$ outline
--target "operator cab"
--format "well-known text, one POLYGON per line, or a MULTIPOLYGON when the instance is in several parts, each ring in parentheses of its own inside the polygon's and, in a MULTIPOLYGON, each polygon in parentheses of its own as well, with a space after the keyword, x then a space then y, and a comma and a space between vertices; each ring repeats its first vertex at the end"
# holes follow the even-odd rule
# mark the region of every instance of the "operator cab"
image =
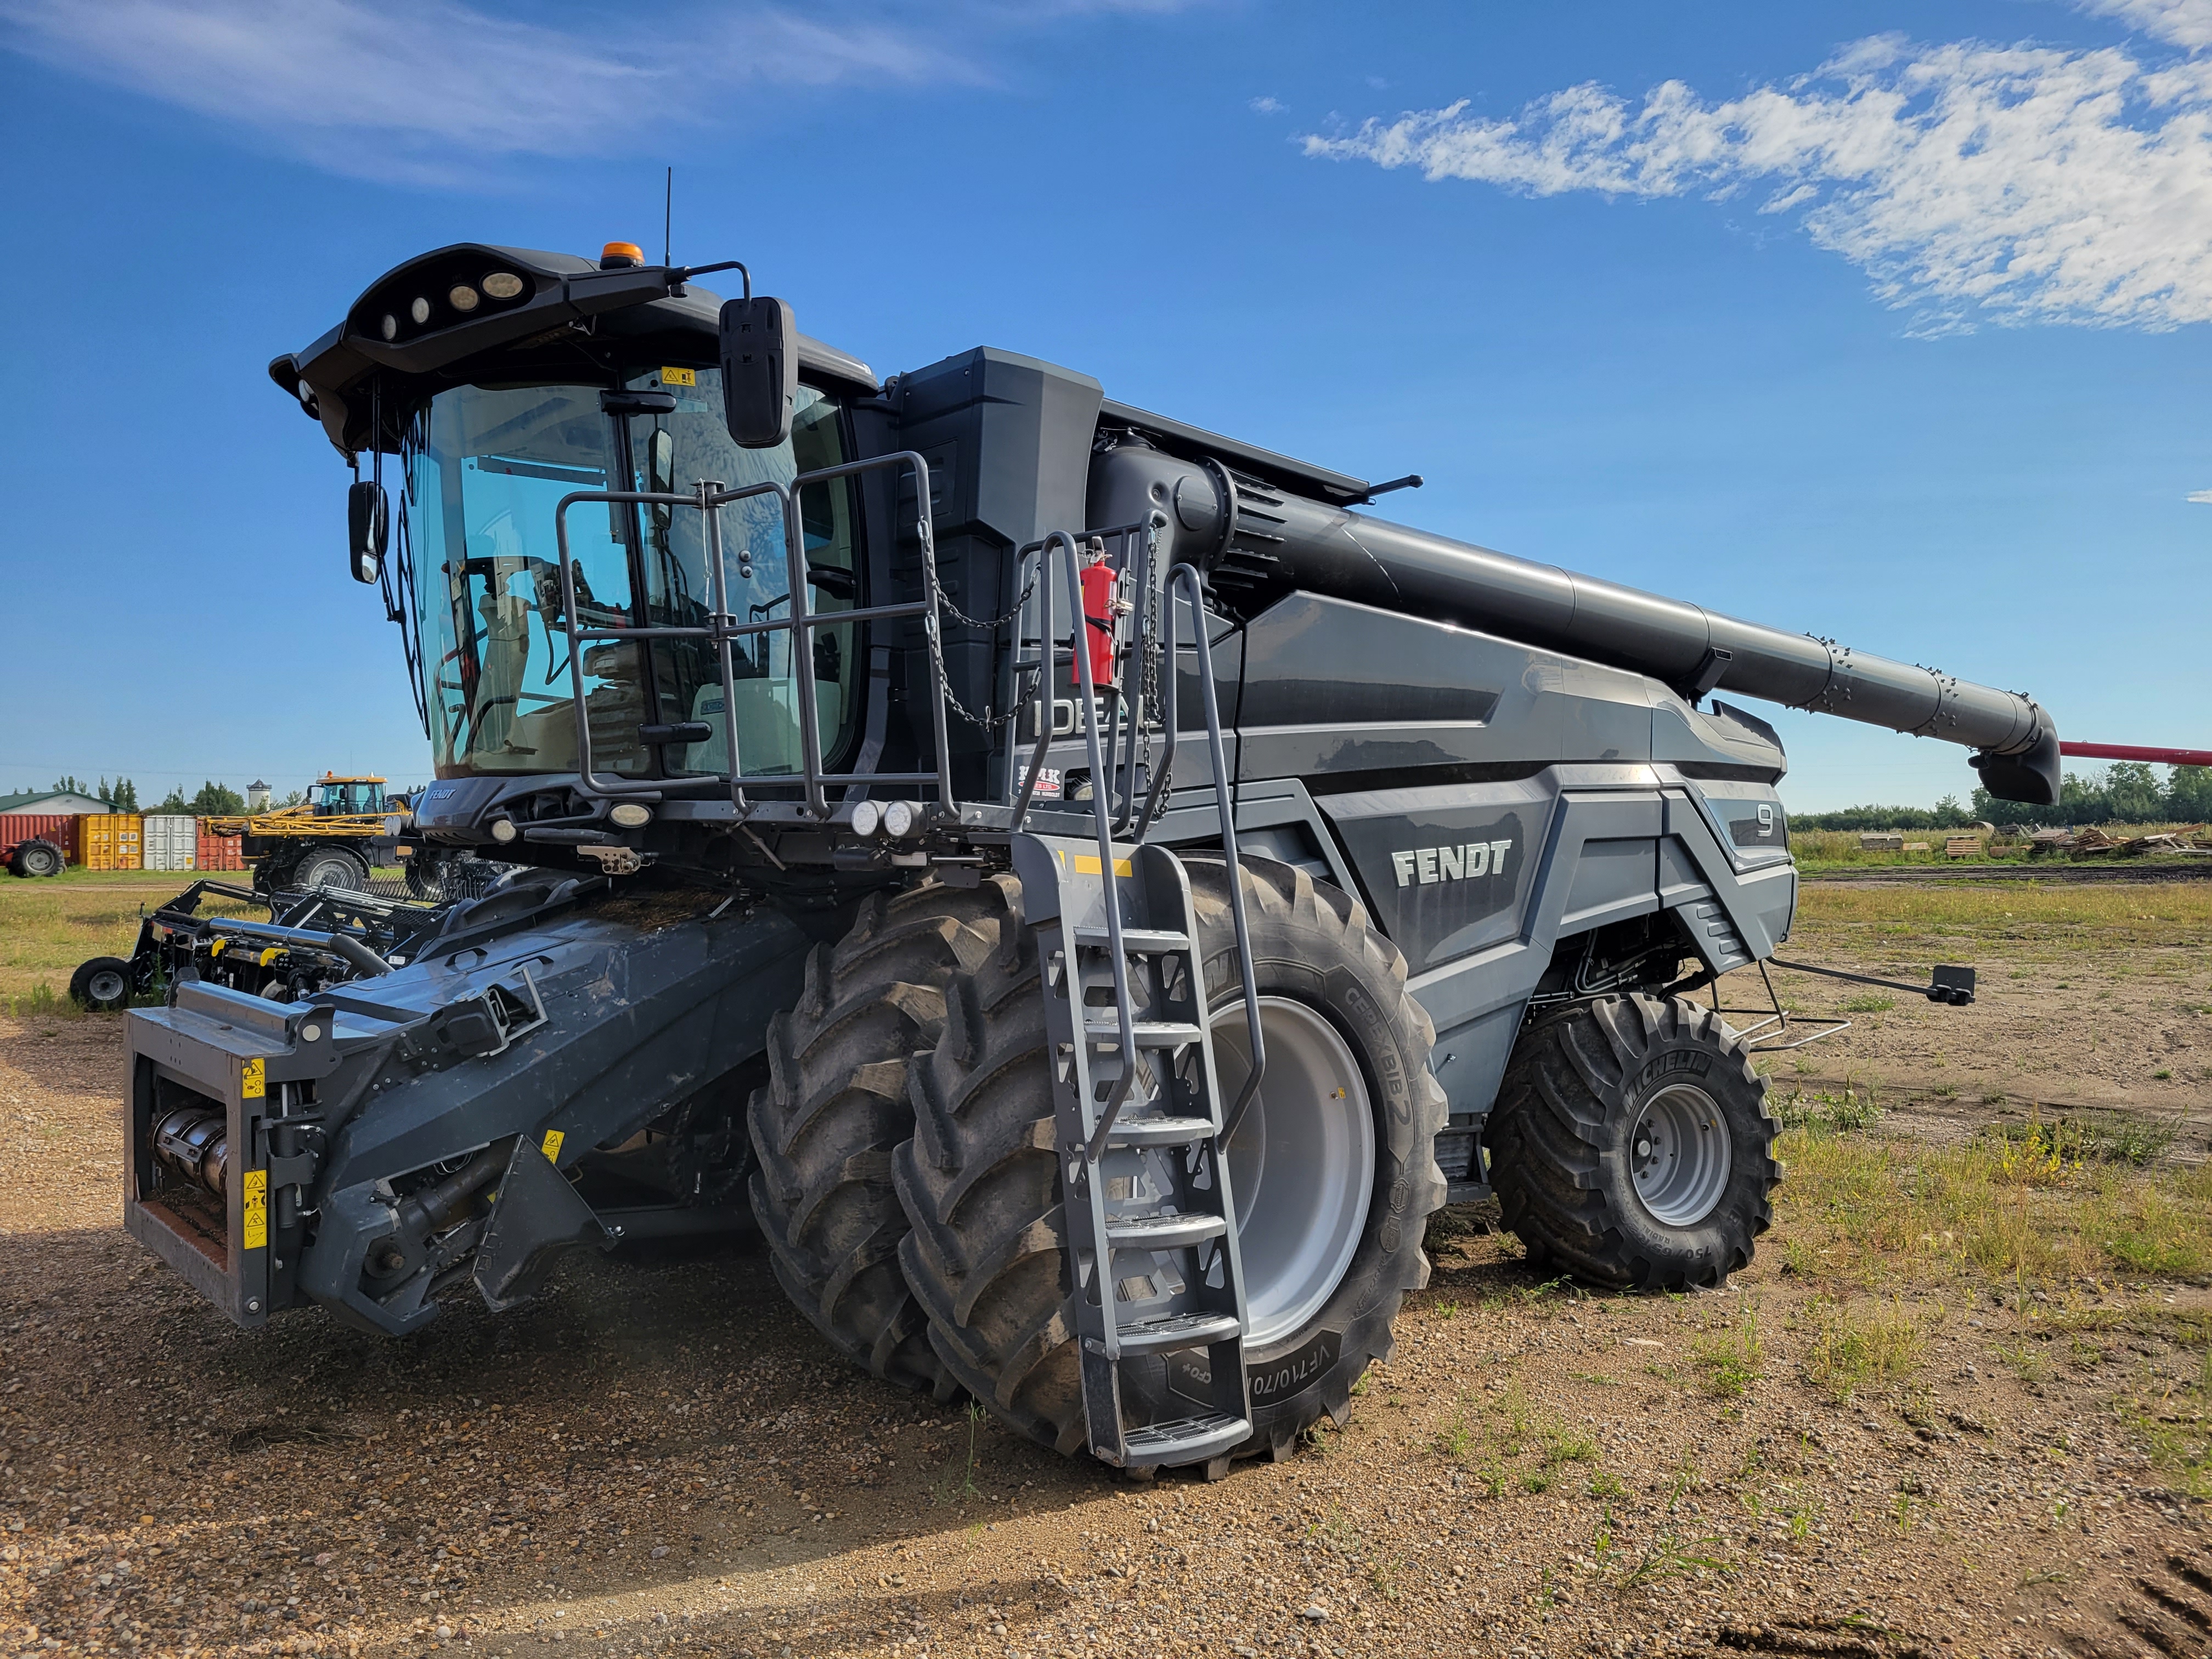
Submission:
POLYGON ((338 777, 328 774, 308 787, 307 798, 313 816, 319 817, 379 813, 386 810, 384 788, 386 780, 380 776, 338 777))
MULTIPOLYGON (((747 775, 801 771, 794 635, 788 630, 753 634, 734 647, 734 708, 710 645, 699 636, 588 641, 572 651, 572 629, 702 627, 710 613, 706 514, 640 502, 561 504, 576 493, 696 494, 702 481, 734 489, 838 465, 854 455, 848 403, 878 389, 865 365, 795 336, 801 373, 779 443, 743 448, 732 439, 720 356, 721 300, 663 267, 641 267, 635 247, 613 244, 598 267, 570 256, 465 245, 410 261, 370 287, 338 331, 270 369, 356 465, 377 476, 355 484, 355 575, 386 585, 388 607, 404 631, 418 702, 439 778, 561 775, 580 771, 578 689, 592 771, 629 780, 713 786, 726 776, 727 722, 734 717, 747 775)), ((773 494, 732 502, 721 510, 727 609, 743 623, 788 617, 791 580, 781 508, 773 494)), ((799 491, 808 605, 817 613, 857 608, 864 583, 857 487, 840 478, 799 491)), ((831 765, 857 745, 855 642, 851 625, 817 629, 811 646, 821 751, 831 765)))

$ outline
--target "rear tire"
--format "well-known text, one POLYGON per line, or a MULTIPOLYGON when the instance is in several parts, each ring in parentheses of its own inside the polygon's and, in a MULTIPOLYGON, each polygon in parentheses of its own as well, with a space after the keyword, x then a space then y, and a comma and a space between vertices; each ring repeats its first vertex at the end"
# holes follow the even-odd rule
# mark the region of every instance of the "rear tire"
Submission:
POLYGON ((871 895, 843 940, 812 951, 799 1006, 773 1017, 767 1036, 771 1082, 753 1094, 749 1118, 757 1165, 749 1183, 754 1215, 770 1247, 774 1272, 796 1306, 834 1346, 882 1379, 950 1399, 952 1395, 899 1269, 896 1250, 908 1226, 891 1180, 891 1154, 913 1132, 906 1078, 911 1056, 934 1045, 944 1019, 945 984, 957 971, 982 965, 996 946, 1009 903, 999 883, 963 889, 934 883, 892 896, 871 895))
POLYGON ((1784 1172, 1771 1154, 1778 1126, 1765 1107, 1765 1083, 1753 1072, 1745 1044, 1711 1012, 1684 1000, 1635 994, 1574 1005, 1524 1031, 1503 1081, 1486 1133, 1503 1219, 1537 1261, 1610 1288, 1668 1289, 1716 1285, 1751 1261, 1756 1237, 1771 1224, 1771 1193, 1784 1172))
POLYGON ((367 891, 370 868, 363 858, 346 848, 332 847, 315 847, 307 851, 292 867, 283 884, 310 891, 327 887, 355 891, 367 891))
POLYGON ((65 866, 66 859, 60 848, 46 841, 35 839, 21 844, 15 851, 9 865, 13 873, 24 878, 58 877, 65 866))
POLYGON ((71 1000, 82 1008, 100 1012, 110 1012, 126 1007, 133 993, 131 965, 127 960, 103 956, 82 963, 72 975, 67 992, 71 1000))
MULTIPOLYGON (((916 1135, 895 1160, 899 1192, 913 1228, 900 1252, 908 1282, 930 1316, 930 1336, 950 1373, 1020 1433, 1067 1454, 1086 1446, 1055 1136, 1053 1091, 1033 934, 1016 916, 1001 931, 999 951, 982 971, 953 981, 939 1047, 912 1074, 916 1135)), ((1389 1358, 1402 1293, 1426 1284, 1424 1229, 1446 1193, 1433 1152, 1445 1101, 1427 1066, 1433 1028, 1405 990, 1405 961, 1348 896, 1285 864, 1243 860, 1255 974, 1263 1000, 1297 1005, 1297 1020, 1324 1048, 1332 1032, 1363 1080, 1371 1120, 1371 1176, 1338 1280, 1285 1297, 1304 1314, 1246 1350, 1254 1432, 1231 1455, 1289 1455, 1300 1435, 1326 1413, 1343 1422, 1353 1385, 1371 1359, 1389 1358)), ((1242 1032, 1240 978, 1224 860, 1188 857, 1208 1006, 1242 1032)), ((1204 1393, 1155 1358, 1122 1363, 1121 1395, 1137 1421, 1205 1410, 1204 1393)), ((1267 1087, 1228 1157, 1234 1194, 1246 1136, 1268 1109, 1267 1087)), ((1267 1235, 1273 1220, 1239 1200, 1240 1231, 1267 1235)), ((1216 1050, 1225 1095, 1237 1070, 1224 1041, 1216 1050)), ((1248 1295, 1270 1269, 1245 1252, 1248 1295)), ((1293 1048, 1271 1051, 1269 1077, 1281 1079, 1293 1048)), ((1296 1182, 1276 1182, 1280 1203, 1310 1197, 1296 1182)), ((1264 1138, 1277 1151, 1279 1126, 1264 1138)))

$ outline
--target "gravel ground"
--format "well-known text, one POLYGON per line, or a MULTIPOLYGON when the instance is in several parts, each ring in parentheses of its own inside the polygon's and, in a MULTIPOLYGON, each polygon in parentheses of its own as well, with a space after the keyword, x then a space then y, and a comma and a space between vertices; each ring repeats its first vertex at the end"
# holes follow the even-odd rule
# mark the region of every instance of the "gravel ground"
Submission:
POLYGON ((0 1297, 0 1648, 31 1653, 595 1656, 1066 1655, 1733 1654, 2198 1654, 2212 1628, 2212 1553, 2203 1552, 2198 1504, 2168 1488, 2119 1401, 2193 1430, 2199 1356, 2171 1340, 2212 1297, 2191 1288, 2081 1284, 2060 1299, 2112 1318, 2091 1360, 2053 1340, 2045 1304, 1979 1295, 1925 1306, 1927 1356, 1903 1382, 1842 1401, 1810 1381, 1822 1305, 1767 1252, 1725 1292, 1596 1300, 1540 1284, 1474 1210, 1401 1320, 1396 1358, 1372 1373, 1349 1419, 1283 1463, 1244 1465, 1222 1482, 1127 1483, 1015 1441, 988 1419, 896 1393, 842 1364, 784 1305, 757 1251, 575 1262, 541 1302, 496 1320, 464 1302, 416 1340, 374 1339, 301 1312, 255 1335, 234 1330, 120 1231, 117 1021, 0 1022, 0 1215, 12 1266, 0 1297), (1727 1369, 1755 1329, 1757 1363, 1727 1369))

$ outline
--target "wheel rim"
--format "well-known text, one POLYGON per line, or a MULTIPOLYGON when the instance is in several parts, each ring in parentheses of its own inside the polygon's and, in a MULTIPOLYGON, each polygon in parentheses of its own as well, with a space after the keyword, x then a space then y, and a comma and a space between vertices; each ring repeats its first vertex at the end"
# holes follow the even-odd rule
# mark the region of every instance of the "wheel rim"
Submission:
POLYGON ((89 976, 87 988, 92 1001, 103 1004, 117 1002, 122 1000, 125 990, 124 976, 115 970, 103 969, 89 976))
MULTIPOLYGON (((1285 998, 1261 997, 1259 1006, 1267 1065, 1259 1091, 1226 1151, 1238 1231, 1248 1315, 1247 1343, 1255 1348, 1297 1331, 1310 1322, 1341 1283, 1364 1235, 1376 1174, 1375 1129, 1370 1093, 1356 1056, 1334 1025, 1310 1006, 1285 998)), ((1234 1004, 1213 1018, 1212 1032, 1224 1111, 1233 1105, 1251 1068, 1243 1007, 1234 1004)))
POLYGON ((1732 1164, 1732 1151, 1725 1122, 1717 1103, 1705 1090, 1691 1084, 1674 1084, 1659 1091, 1645 1103, 1630 1142, 1630 1155, 1635 1192, 1647 1211, 1662 1224, 1683 1228, 1701 1223, 1717 1208, 1727 1186, 1732 1164))

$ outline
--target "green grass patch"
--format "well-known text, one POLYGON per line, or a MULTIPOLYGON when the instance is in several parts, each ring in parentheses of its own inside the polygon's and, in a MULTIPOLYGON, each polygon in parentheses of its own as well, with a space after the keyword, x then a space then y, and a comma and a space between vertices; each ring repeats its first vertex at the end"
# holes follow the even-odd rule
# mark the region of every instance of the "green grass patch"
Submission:
POLYGON ((1692 1358, 1698 1368, 1705 1390, 1716 1398, 1734 1398, 1745 1395, 1764 1370, 1765 1354, 1759 1328, 1759 1311, 1756 1303, 1746 1301, 1733 1326, 1723 1333, 1701 1338, 1692 1345, 1692 1358))
POLYGON ((2159 1134, 2116 1124, 2088 1134, 2051 1126, 2017 1126, 1948 1147, 1889 1140, 1811 1119, 1786 1128, 1777 1148, 1790 1173, 1776 1194, 1778 1241, 1792 1272, 1887 1286, 1899 1276, 1961 1275, 2030 1286, 2111 1273, 2195 1277, 2212 1270, 2212 1168, 2139 1163, 2159 1141, 2159 1134))
POLYGON ((1839 1401, 1902 1379, 1918 1364, 1926 1349, 1930 1317, 1898 1300, 1842 1302, 1817 1297, 1808 1310, 1815 1328, 1805 1368, 1808 1379, 1839 1401))

